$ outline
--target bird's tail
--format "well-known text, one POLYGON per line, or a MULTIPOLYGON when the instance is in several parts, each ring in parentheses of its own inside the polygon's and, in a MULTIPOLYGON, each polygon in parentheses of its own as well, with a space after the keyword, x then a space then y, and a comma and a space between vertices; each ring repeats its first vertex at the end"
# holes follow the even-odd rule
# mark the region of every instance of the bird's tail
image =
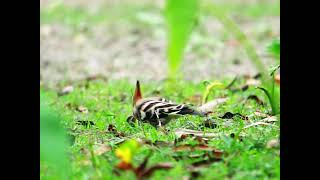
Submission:
POLYGON ((181 108, 177 114, 184 115, 188 115, 186 114, 193 115, 202 116, 202 117, 206 115, 206 114, 202 112, 195 109, 191 108, 187 106, 184 106, 182 109, 181 108))
POLYGON ((203 117, 207 115, 206 113, 196 110, 194 110, 192 114, 195 115, 197 115, 203 117))

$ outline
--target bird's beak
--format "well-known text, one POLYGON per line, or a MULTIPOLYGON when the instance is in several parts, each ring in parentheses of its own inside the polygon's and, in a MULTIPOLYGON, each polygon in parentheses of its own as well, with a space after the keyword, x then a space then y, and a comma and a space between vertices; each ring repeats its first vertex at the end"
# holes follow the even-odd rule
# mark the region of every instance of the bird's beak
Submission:
POLYGON ((138 80, 136 83, 136 85, 135 92, 133 98, 133 107, 135 105, 138 100, 142 98, 141 90, 140 89, 140 84, 138 80))

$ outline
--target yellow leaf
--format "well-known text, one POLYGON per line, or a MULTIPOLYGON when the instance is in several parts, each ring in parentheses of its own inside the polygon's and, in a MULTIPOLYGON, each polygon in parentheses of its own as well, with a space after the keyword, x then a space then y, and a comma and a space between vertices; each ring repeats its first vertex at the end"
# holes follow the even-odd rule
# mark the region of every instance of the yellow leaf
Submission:
POLYGON ((128 164, 130 164, 132 161, 132 159, 136 151, 138 150, 139 146, 138 142, 134 140, 129 140, 123 144, 118 148, 116 150, 116 156, 124 162, 128 164))
POLYGON ((118 157, 123 161, 127 163, 131 163, 132 157, 132 153, 129 148, 124 148, 122 149, 117 149, 116 152, 116 156, 118 157))

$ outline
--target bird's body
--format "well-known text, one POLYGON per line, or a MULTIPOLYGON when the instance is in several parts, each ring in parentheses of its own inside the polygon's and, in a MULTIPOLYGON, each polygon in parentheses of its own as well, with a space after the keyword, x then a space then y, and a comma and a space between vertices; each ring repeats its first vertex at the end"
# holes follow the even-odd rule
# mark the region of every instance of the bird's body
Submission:
POLYGON ((179 104, 171 102, 165 99, 160 97, 156 97, 142 98, 141 92, 140 89, 139 81, 137 81, 137 83, 134 97, 133 98, 133 116, 130 116, 127 120, 127 121, 131 121, 135 119, 140 120, 138 121, 149 123, 155 127, 165 125, 170 122, 170 120, 174 119, 180 116, 187 115, 196 115, 203 116, 204 114, 184 104, 179 104))

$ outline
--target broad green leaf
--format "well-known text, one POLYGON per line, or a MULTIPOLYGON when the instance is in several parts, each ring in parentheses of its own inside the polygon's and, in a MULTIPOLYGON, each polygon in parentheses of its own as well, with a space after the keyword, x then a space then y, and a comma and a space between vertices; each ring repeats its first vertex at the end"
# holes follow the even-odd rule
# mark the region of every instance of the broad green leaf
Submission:
POLYGON ((69 164, 68 163, 68 159, 66 154, 67 142, 67 138, 65 130, 61 127, 59 119, 46 104, 44 96, 40 94, 40 164, 51 167, 54 167, 54 172, 56 172, 59 179, 67 179, 68 173, 69 164))
POLYGON ((175 77, 179 75, 178 71, 182 61, 184 50, 190 35, 197 21, 198 14, 199 8, 199 4, 198 0, 167 0, 165 10, 165 16, 167 24, 168 36, 168 45, 167 54, 169 69, 169 78, 175 79, 175 77))

